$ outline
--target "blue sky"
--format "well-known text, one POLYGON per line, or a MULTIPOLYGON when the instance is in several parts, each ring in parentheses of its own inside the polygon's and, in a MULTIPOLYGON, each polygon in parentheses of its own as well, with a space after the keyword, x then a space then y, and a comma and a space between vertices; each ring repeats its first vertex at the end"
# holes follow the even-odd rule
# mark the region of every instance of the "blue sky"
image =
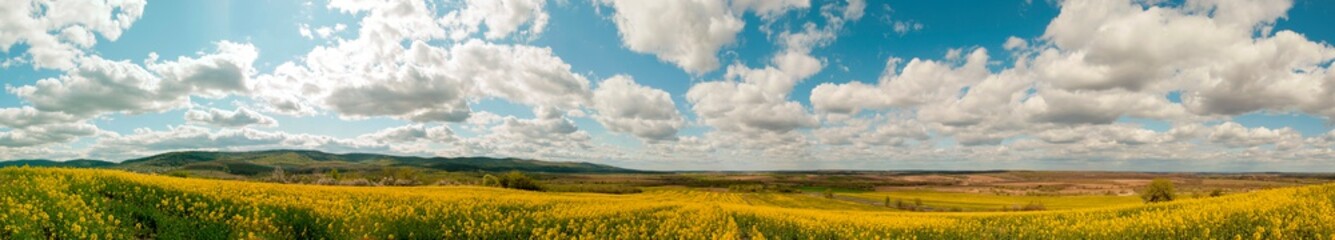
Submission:
POLYGON ((290 148, 432 156, 498 156, 597 162, 646 169, 1026 169, 1237 171, 1329 171, 1334 138, 1329 119, 1335 112, 1332 65, 1335 3, 1323 1, 1192 0, 1151 3, 1136 1, 684 1, 673 2, 508 0, 504 1, 209 1, 95 2, 81 8, 12 1, 0 13, 30 13, 26 20, 0 26, 1 79, 7 87, 0 99, 0 159, 53 158, 98 158, 118 160, 177 150, 242 150, 290 148), (87 30, 91 43, 69 34, 87 30), (58 13, 74 13, 78 18, 62 19, 58 13))

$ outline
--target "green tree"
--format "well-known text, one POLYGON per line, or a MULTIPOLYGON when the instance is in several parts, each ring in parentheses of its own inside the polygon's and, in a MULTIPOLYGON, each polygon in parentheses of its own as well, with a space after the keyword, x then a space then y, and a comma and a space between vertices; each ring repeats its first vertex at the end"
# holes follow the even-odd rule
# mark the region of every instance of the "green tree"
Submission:
POLYGON ((885 197, 883 205, 885 206, 883 207, 890 207, 891 202, 889 196, 885 197))
POLYGON ((834 198, 834 194, 830 188, 826 188, 823 193, 824 197, 828 199, 832 199, 834 198))
POLYGON ((1153 180, 1147 187, 1140 197, 1147 203, 1162 202, 1166 202, 1174 200, 1175 196, 1174 188, 1173 184, 1169 179, 1159 178, 1153 180))
POLYGON ((524 174, 518 171, 512 171, 508 173, 495 178, 495 184, 500 187, 525 190, 538 191, 542 191, 543 189, 536 181, 524 174))
POLYGON ((331 169, 327 174, 329 178, 335 180, 339 180, 341 176, 340 175, 339 171, 335 168, 336 169, 331 169))

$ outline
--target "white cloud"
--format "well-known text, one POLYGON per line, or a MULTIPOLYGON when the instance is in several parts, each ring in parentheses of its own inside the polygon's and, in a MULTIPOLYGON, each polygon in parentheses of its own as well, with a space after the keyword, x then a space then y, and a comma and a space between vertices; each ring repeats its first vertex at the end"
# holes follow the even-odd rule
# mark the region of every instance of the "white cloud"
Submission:
POLYGON ((403 126, 384 129, 376 132, 359 136, 358 138, 379 142, 390 143, 397 143, 423 141, 436 141, 443 142, 454 141, 456 137, 453 131, 449 127, 441 125, 442 126, 429 127, 422 124, 412 124, 403 126))
POLYGON ((811 7, 811 0, 731 0, 731 6, 732 10, 739 15, 748 10, 753 10, 762 20, 772 21, 787 12, 796 9, 803 9, 811 7))
POLYGON ((726 131, 754 132, 759 131, 786 132, 799 128, 816 126, 816 121, 800 103, 786 100, 788 95, 796 83, 816 73, 823 66, 820 61, 804 54, 790 52, 777 56, 771 61, 779 67, 770 66, 760 69, 753 69, 738 65, 731 66, 725 76, 731 80, 698 83, 691 87, 686 94, 687 99, 702 122, 717 129, 726 131))
POLYGON ((832 146, 845 145, 853 145, 864 148, 881 148, 889 146, 904 146, 914 141, 925 141, 930 138, 929 131, 921 122, 915 120, 878 116, 870 118, 860 118, 850 119, 837 126, 825 126, 813 131, 813 135, 823 144, 832 146))
POLYGON ((1335 57, 1335 50, 1325 44, 1312 42, 1291 31, 1283 30, 1273 34, 1258 30, 1267 29, 1291 7, 1292 1, 1189 1, 1184 7, 1147 6, 1125 1, 1072 1, 1062 3, 1062 13, 1049 26, 1043 38, 1052 43, 1054 48, 1043 52, 1034 62, 1042 80, 1062 89, 1081 90, 1124 89, 1159 94, 1177 89, 1184 90, 1183 99, 1189 110, 1198 114, 1236 115, 1266 108, 1289 108, 1307 101, 1294 97, 1316 96, 1307 90, 1314 89, 1315 83, 1295 70, 1310 70, 1335 57))
POLYGON ((1128 116, 1155 119, 1183 119, 1187 114, 1182 106, 1171 103, 1161 95, 1119 90, 1111 90, 1097 93, 1071 91, 1058 89, 1043 89, 1023 103, 1019 110, 1029 115, 1031 121, 1042 123, 1077 124, 1109 124, 1124 116, 1128 116))
POLYGON ((79 120, 79 118, 75 116, 61 112, 54 112, 40 111, 29 106, 15 108, 6 108, 0 109, 0 126, 15 129, 20 129, 34 126, 58 123, 67 123, 79 120))
POLYGON ((821 25, 811 22, 804 23, 796 32, 787 30, 777 34, 776 43, 782 47, 764 67, 754 68, 738 63, 729 66, 724 74, 724 80, 698 83, 692 86, 685 95, 700 122, 717 130, 706 134, 702 140, 720 149, 728 149, 723 157, 736 157, 747 158, 748 154, 762 154, 788 160, 799 158, 808 154, 809 143, 806 135, 794 130, 819 126, 819 121, 800 103, 788 99, 795 86, 802 81, 820 72, 826 65, 825 60, 814 57, 810 51, 833 43, 846 22, 860 18, 861 2, 855 1, 846 6, 827 4, 821 8, 821 15, 826 21, 821 25))
POLYGON ((1030 47, 1027 40, 1013 36, 1011 36, 1004 42, 1003 47, 1006 50, 1011 51, 1024 50, 1030 47))
POLYGON ((609 130, 622 133, 628 133, 645 140, 674 140, 678 131, 684 124, 683 118, 678 114, 675 104, 667 92, 638 84, 629 76, 617 75, 601 82, 593 94, 593 106, 598 112, 595 118, 609 130))
POLYGON ((737 35, 745 25, 744 21, 722 1, 705 0, 659 1, 610 0, 604 3, 611 5, 616 10, 613 18, 625 46, 634 52, 654 54, 661 60, 672 63, 693 74, 702 74, 718 68, 719 62, 716 54, 722 47, 733 43, 737 35))
POLYGON ((199 150, 247 150, 281 148, 291 148, 312 149, 337 152, 385 152, 390 148, 381 144, 351 139, 343 139, 326 136, 262 131, 246 128, 212 130, 196 126, 169 126, 168 130, 158 131, 146 129, 137 129, 131 134, 100 137, 88 151, 92 156, 112 159, 122 159, 146 156, 168 151, 199 150))
POLYGON ((311 30, 309 25, 307 24, 299 24, 298 27, 298 33, 303 37, 309 39, 313 39, 314 37, 311 30))
POLYGON ((790 131, 802 127, 811 127, 815 125, 815 119, 808 115, 799 103, 782 100, 783 96, 766 93, 757 85, 733 82, 707 82, 694 85, 687 94, 687 99, 693 104, 692 108, 703 122, 718 129, 728 131, 756 131, 760 130, 782 132, 790 131))
POLYGON ((550 49, 519 45, 498 45, 474 40, 444 48, 431 46, 419 41, 400 52, 389 52, 394 56, 368 61, 343 61, 359 53, 351 48, 318 49, 309 53, 304 66, 284 64, 274 75, 262 76, 257 89, 262 89, 262 98, 276 109, 285 109, 299 113, 309 109, 308 105, 317 104, 351 118, 387 116, 421 122, 459 122, 468 119, 470 112, 468 101, 485 98, 498 98, 534 107, 538 111, 561 113, 586 105, 591 95, 590 84, 586 77, 570 72, 570 66, 552 53, 550 49), (296 98, 290 96, 307 96, 296 98))
POLYGON ((469 152, 473 154, 482 154, 543 159, 580 159, 598 155, 599 150, 594 148, 591 137, 587 132, 579 130, 571 120, 562 118, 550 119, 520 119, 512 117, 505 117, 501 123, 490 128, 490 133, 484 136, 468 139, 469 152))
POLYGON ((34 68, 72 69, 77 66, 77 61, 85 54, 84 50, 91 48, 96 44, 95 34, 109 40, 114 41, 137 20, 142 16, 146 2, 142 0, 51 1, 16 0, 0 3, 0 33, 0 49, 7 53, 14 44, 22 43, 28 45, 27 54, 31 56, 34 68))
POLYGON ((499 2, 491 1, 469 2, 461 10, 448 13, 437 22, 432 20, 436 14, 435 9, 419 1, 365 2, 334 1, 331 7, 354 13, 368 12, 355 39, 337 41, 331 46, 315 47, 301 61, 280 64, 273 73, 259 76, 255 86, 257 98, 266 103, 265 109, 284 114, 303 116, 315 114, 321 110, 331 110, 344 118, 390 117, 418 122, 460 122, 470 118, 469 102, 490 98, 497 98, 530 106, 545 116, 558 115, 586 105, 591 94, 589 81, 582 76, 571 72, 570 67, 549 49, 523 45, 496 44, 474 39, 437 46, 427 43, 447 38, 446 29, 459 27, 463 24, 488 24, 488 36, 507 35, 514 31, 501 25, 531 23, 530 31, 540 31, 546 19, 541 2, 499 2), (498 16, 483 14, 492 10, 516 14, 527 13, 534 16, 498 16))
POLYGON ((1252 128, 1248 128, 1234 122, 1226 122, 1215 126, 1208 134, 1207 138, 1210 142, 1222 144, 1231 147, 1252 147, 1269 144, 1280 144, 1291 143, 1300 139, 1302 135, 1290 128, 1286 127, 1278 129, 1271 129, 1263 127, 1252 128))
POLYGON ((99 133, 100 131, 97 127, 91 124, 83 123, 61 123, 57 124, 46 124, 0 132, 0 147, 10 148, 36 146, 54 143, 61 143, 71 141, 78 137, 89 136, 99 133))
POLYGON ((863 109, 885 109, 891 107, 913 107, 931 103, 949 102, 959 97, 962 89, 986 79, 990 73, 987 68, 988 54, 983 47, 974 50, 966 57, 966 61, 958 65, 952 63, 927 60, 913 59, 900 71, 896 70, 900 59, 892 58, 887 61, 886 68, 876 86, 856 82, 843 84, 823 84, 814 88, 810 100, 817 111, 852 115, 863 109))
MULTIPOLYGON (((308 98, 319 102, 330 109, 347 117, 391 116, 420 122, 437 121, 462 121, 468 117, 469 110, 466 97, 469 82, 448 75, 440 64, 444 64, 445 50, 429 46, 422 42, 416 42, 407 50, 399 58, 384 62, 368 62, 366 66, 339 66, 326 72, 316 72, 310 74, 326 79, 322 82, 305 79, 296 79, 303 82, 296 91, 314 95, 308 98), (358 73, 355 69, 367 69, 372 71, 358 73)), ((328 60, 337 61, 338 55, 330 55, 317 61, 328 60)), ((320 66, 321 62, 310 62, 312 58, 308 58, 307 65, 320 66)))
POLYGON ((246 108, 241 107, 233 111, 229 111, 211 108, 206 110, 197 110, 193 109, 186 112, 184 116, 186 122, 192 124, 234 128, 250 126, 261 126, 272 127, 278 125, 277 121, 272 118, 246 108))
POLYGON ((447 26, 452 30, 451 35, 453 39, 458 40, 463 39, 474 33, 478 32, 481 25, 486 24, 487 30, 484 35, 488 39, 500 39, 517 32, 521 35, 527 36, 531 39, 542 33, 550 17, 544 10, 545 0, 467 0, 462 10, 450 13, 440 19, 442 25, 447 26), (524 31, 519 28, 527 24, 528 28, 524 31))
POLYGON ((912 32, 921 30, 926 26, 921 23, 913 20, 907 20, 905 21, 894 21, 892 25, 893 31, 898 34, 902 36, 912 32))
POLYGON ((251 65, 257 55, 252 45, 220 42, 217 52, 194 58, 182 57, 176 61, 170 61, 161 63, 151 62, 147 64, 148 69, 127 61, 112 61, 93 56, 80 61, 79 67, 58 78, 43 79, 32 85, 7 88, 10 92, 30 103, 39 111, 62 112, 77 116, 88 117, 111 112, 122 112, 132 114, 163 111, 188 105, 190 96, 219 97, 229 94, 247 92, 246 83, 253 72, 251 65))
POLYGON ((591 94, 589 81, 584 77, 571 71, 571 66, 555 55, 550 48, 543 48, 519 45, 500 45, 471 41, 451 48, 452 60, 446 64, 458 77, 475 83, 477 94, 490 97, 497 97, 518 103, 534 106, 547 107, 560 110, 568 110, 587 103, 591 94))
POLYGON ((859 20, 864 14, 866 6, 865 0, 848 0, 848 5, 844 10, 842 14, 842 18, 848 20, 859 20))

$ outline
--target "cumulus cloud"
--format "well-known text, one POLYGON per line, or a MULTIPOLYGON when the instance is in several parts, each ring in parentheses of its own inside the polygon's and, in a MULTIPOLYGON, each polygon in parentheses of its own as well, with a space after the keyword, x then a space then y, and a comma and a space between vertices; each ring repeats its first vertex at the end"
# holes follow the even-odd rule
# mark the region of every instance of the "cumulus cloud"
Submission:
POLYGON ((548 159, 578 159, 583 157, 598 156, 599 150, 594 148, 591 135, 575 126, 573 121, 564 118, 546 119, 523 119, 512 117, 505 117, 500 123, 490 128, 489 134, 468 140, 467 151, 477 154, 487 154, 516 157, 524 157, 548 159))
POLYGON ((586 105, 591 95, 590 82, 581 75, 571 72, 570 66, 552 53, 551 49, 519 45, 500 45, 473 40, 444 48, 431 46, 419 41, 412 44, 409 48, 393 53, 394 57, 355 62, 342 60, 360 53, 354 48, 318 49, 309 54, 304 66, 289 64, 280 67, 275 74, 261 77, 262 98, 274 108, 296 113, 313 111, 313 104, 324 107, 351 118, 386 116, 421 122, 459 122, 468 119, 471 111, 467 101, 485 98, 498 98, 552 112, 559 113, 586 105), (307 96, 302 99, 290 96, 307 96))
POLYGON ((252 45, 220 42, 216 52, 195 58, 182 57, 178 60, 159 63, 149 62, 147 68, 127 61, 111 61, 95 55, 81 60, 79 67, 59 77, 39 80, 35 85, 8 87, 8 91, 31 104, 37 110, 49 112, 61 112, 75 116, 88 117, 104 113, 120 112, 133 114, 151 112, 159 112, 188 105, 190 96, 219 97, 229 94, 246 92, 245 87, 253 71, 251 66, 258 53, 252 45))
POLYGON ((544 10, 545 0, 467 0, 462 10, 449 13, 438 20, 451 29, 451 37, 457 40, 465 38, 474 33, 479 32, 480 26, 486 24, 487 30, 484 35, 488 39, 497 39, 506 37, 517 32, 522 35, 532 38, 542 33, 550 17, 544 10), (519 29, 527 24, 528 28, 524 30, 519 29))
POLYGON ((394 143, 411 142, 424 140, 435 141, 452 141, 456 138, 453 130, 446 126, 439 126, 429 127, 422 124, 412 124, 403 126, 384 129, 376 132, 359 136, 359 138, 380 142, 394 143))
MULTIPOLYGON (((1288 1, 1193 1, 1178 7, 1128 1, 1062 1, 1062 13, 1050 23, 1045 34, 1033 45, 1018 37, 1010 37, 1003 46, 1017 56, 1014 66, 995 72, 989 70, 987 54, 981 48, 968 55, 947 54, 945 62, 913 60, 898 71, 898 59, 890 58, 881 80, 875 85, 856 82, 841 84, 821 84, 812 90, 811 103, 817 112, 851 116, 865 109, 913 111, 914 117, 929 124, 933 131, 952 137, 961 145, 993 145, 1018 136, 1034 136, 1049 144, 1076 142, 1110 144, 1155 143, 1183 137, 1167 137, 1115 123, 1123 117, 1165 120, 1180 125, 1263 110, 1284 111, 1300 110, 1320 115, 1330 102, 1315 96, 1323 96, 1332 47, 1305 39, 1299 34, 1283 29, 1272 34, 1270 27, 1293 4, 1288 1), (1175 91, 1182 91, 1182 104, 1172 102, 1165 96, 1175 91), (1073 134, 1082 132, 1100 134, 1096 136, 1073 134), (965 59, 961 65, 950 62, 965 59)), ((1210 141, 1230 146, 1248 145, 1230 141, 1210 141)))
POLYGON ((38 110, 29 106, 14 108, 6 108, 0 109, 0 126, 15 129, 21 129, 34 126, 58 123, 67 123, 79 120, 79 118, 75 116, 61 112, 50 112, 38 110))
MULTIPOLYGON (((615 12, 612 19, 619 31, 624 46, 632 51, 656 55, 660 60, 674 64, 688 72, 699 75, 716 69, 720 66, 717 54, 720 49, 735 42, 737 36, 746 24, 740 16, 747 11, 753 11, 763 19, 772 20, 791 10, 810 7, 810 1, 802 0, 768 1, 741 0, 731 1, 690 0, 686 1, 654 1, 606 0, 601 3, 611 6, 615 12)), ((861 14, 851 12, 846 15, 860 18, 861 14)))
POLYGON ((962 89, 986 79, 990 73, 987 67, 989 57, 985 48, 979 48, 972 51, 962 64, 916 59, 910 60, 901 71, 897 69, 901 59, 892 58, 887 61, 885 70, 875 86, 857 82, 842 84, 823 83, 812 90, 811 102, 816 111, 844 114, 855 114, 864 109, 885 109, 891 107, 913 107, 931 103, 948 102, 958 97, 962 89))
POLYGON ((612 0, 606 2, 616 11, 613 20, 619 31, 624 45, 629 49, 636 52, 654 54, 661 60, 672 63, 691 73, 700 74, 717 69, 719 64, 716 54, 722 47, 733 43, 737 35, 745 25, 744 21, 726 5, 725 1, 640 1, 612 0))
POLYGON ((1043 38, 1053 44, 1053 48, 1043 51, 1034 61, 1041 80, 1055 87, 1068 90, 1100 91, 1118 89, 1162 95, 1180 89, 1184 106, 1193 113, 1204 115, 1237 115, 1264 109, 1307 109, 1311 112, 1330 107, 1309 98, 1319 95, 1319 68, 1329 68, 1329 60, 1335 57, 1335 49, 1326 44, 1310 41, 1300 34, 1287 30, 1271 33, 1272 26, 1292 5, 1292 1, 1191 1, 1180 7, 1149 5, 1125 1, 1071 1, 1062 3, 1062 12, 1049 26, 1043 38))
POLYGON ((323 110, 330 110, 345 118, 389 117, 419 122, 460 122, 469 119, 471 112, 468 102, 489 98, 497 98, 530 106, 545 116, 573 111, 588 104, 591 93, 589 80, 570 71, 570 66, 546 48, 523 45, 498 44, 472 39, 440 46, 427 43, 448 38, 445 30, 467 25, 487 24, 489 36, 504 36, 516 30, 504 27, 531 22, 530 31, 539 31, 546 20, 541 2, 523 1, 470 1, 460 10, 449 12, 436 21, 431 21, 437 14, 436 9, 417 1, 364 2, 331 2, 331 7, 354 13, 367 12, 356 38, 313 49, 301 61, 280 64, 273 73, 260 76, 253 87, 259 100, 266 103, 265 109, 289 115, 311 115, 323 110), (532 15, 528 17, 491 15, 485 14, 492 11, 532 15))
POLYGON ((718 129, 732 131, 768 131, 785 132, 801 127, 810 127, 815 125, 815 120, 806 114, 805 110, 799 103, 784 101, 774 101, 782 97, 764 92, 756 85, 733 82, 710 82, 695 85, 687 94, 687 98, 692 104, 692 108, 703 122, 718 129), (747 105, 736 105, 737 102, 752 103, 747 105))
MULTIPOLYGON (((761 18, 767 20, 772 20, 791 10, 798 9, 808 8, 812 5, 810 0, 732 0, 730 5, 733 11, 739 14, 748 10, 752 10, 761 18)), ((865 8, 865 2, 856 1, 861 3, 865 8)), ((854 12, 848 14, 860 14, 860 12, 854 12)))
POLYGON ((7 148, 36 146, 54 143, 58 143, 67 142, 79 137, 95 135, 100 131, 96 126, 86 123, 61 123, 59 124, 48 124, 23 128, 0 132, 0 147, 9 147, 7 148))
POLYGON ((1014 51, 1026 49, 1029 47, 1028 41, 1024 39, 1013 36, 1011 36, 1004 42, 1003 47, 1006 50, 1010 51, 1014 51))
POLYGON ((204 125, 237 128, 235 127, 258 126, 274 127, 278 125, 277 121, 270 117, 243 107, 239 107, 234 111, 229 111, 211 108, 206 110, 199 110, 193 109, 186 112, 184 117, 187 123, 199 125, 204 125))
POLYGON ((141 16, 147 1, 139 0, 54 1, 16 0, 0 3, 0 33, 0 50, 7 52, 16 44, 24 44, 28 46, 27 53, 30 57, 35 68, 73 69, 83 54, 97 43, 97 35, 113 42, 141 16))
POLYGON ((777 56, 772 60, 775 66, 756 69, 738 65, 731 66, 725 75, 731 80, 698 83, 690 88, 686 94, 687 99, 702 122, 720 130, 729 131, 754 132, 758 131, 787 132, 797 128, 816 126, 816 121, 800 103, 786 100, 788 95, 797 82, 813 75, 822 67, 822 63, 808 55, 789 52, 788 54, 777 56))
POLYGON ((593 94, 593 106, 597 113, 596 119, 610 130, 615 132, 628 133, 645 140, 671 140, 676 139, 676 133, 684 124, 683 118, 678 114, 675 104, 667 92, 638 84, 629 76, 617 75, 601 82, 593 94))
POLYGON ((126 135, 116 135, 99 138, 90 149, 89 154, 112 159, 120 159, 145 156, 168 151, 197 150, 243 150, 273 148, 292 148, 311 149, 340 152, 356 151, 369 152, 385 152, 389 148, 382 144, 352 139, 343 139, 326 136, 263 131, 246 128, 211 130, 207 128, 195 126, 170 126, 165 130, 136 129, 133 133, 126 135))
POLYGON ((1263 127, 1253 128, 1248 128, 1234 122, 1226 122, 1215 126, 1210 131, 1207 138, 1210 142, 1222 144, 1231 147, 1252 147, 1269 144, 1281 144, 1292 143, 1301 139, 1301 135, 1297 132, 1290 128, 1271 129, 1263 127))
POLYGON ((800 102, 788 100, 795 86, 802 81, 820 72, 826 65, 826 61, 811 55, 812 50, 832 44, 846 23, 861 17, 862 3, 854 1, 846 5, 828 4, 821 8, 821 16, 827 20, 820 24, 805 22, 797 29, 784 30, 776 35, 776 44, 783 47, 772 56, 764 67, 750 67, 738 62, 727 67, 723 80, 697 83, 688 90, 685 96, 699 122, 716 130, 707 134, 702 139, 718 149, 726 149, 724 157, 735 157, 754 160, 757 154, 768 156, 780 156, 784 159, 791 159, 809 154, 810 143, 805 135, 795 130, 818 127, 820 122, 800 102))

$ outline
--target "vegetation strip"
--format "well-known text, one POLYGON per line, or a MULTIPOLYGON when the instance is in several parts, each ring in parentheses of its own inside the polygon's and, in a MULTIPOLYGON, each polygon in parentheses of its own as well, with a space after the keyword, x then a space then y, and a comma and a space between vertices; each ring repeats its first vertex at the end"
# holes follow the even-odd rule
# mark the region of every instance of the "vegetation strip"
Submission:
POLYGON ((546 193, 483 187, 358 187, 281 184, 181 178, 106 170, 35 168, 0 168, 0 220, 0 239, 143 239, 232 239, 243 238, 282 239, 458 239, 572 238, 629 239, 873 239, 877 238, 984 239, 1168 239, 1196 238, 1335 239, 1335 184, 1269 190, 1210 198, 1178 200, 1172 202, 1085 209, 1032 212, 933 213, 787 208, 767 204, 792 200, 773 196, 697 191, 657 191, 635 194, 546 193))

